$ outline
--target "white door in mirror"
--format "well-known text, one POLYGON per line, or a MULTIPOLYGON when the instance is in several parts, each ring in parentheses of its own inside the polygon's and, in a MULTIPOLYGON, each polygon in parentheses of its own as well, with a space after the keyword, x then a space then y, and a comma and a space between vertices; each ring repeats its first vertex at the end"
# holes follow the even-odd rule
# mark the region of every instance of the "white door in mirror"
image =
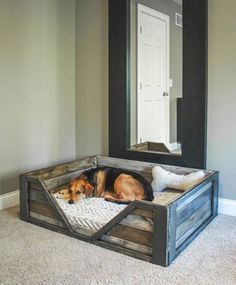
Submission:
POLYGON ((138 143, 147 141, 158 142, 169 144, 169 60, 169 16, 163 14, 157 11, 142 5, 138 4, 138 89, 138 116, 137 139, 138 143))

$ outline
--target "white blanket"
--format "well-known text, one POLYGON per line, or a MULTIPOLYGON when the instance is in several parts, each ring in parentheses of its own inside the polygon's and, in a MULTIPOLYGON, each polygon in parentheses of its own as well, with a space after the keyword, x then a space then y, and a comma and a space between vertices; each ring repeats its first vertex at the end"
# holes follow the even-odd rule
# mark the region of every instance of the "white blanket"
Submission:
POLYGON ((117 204, 110 202, 106 201, 101 198, 85 198, 87 199, 82 199, 78 202, 74 204, 69 204, 66 200, 60 199, 56 199, 59 205, 65 214, 69 222, 72 226, 76 226, 84 228, 89 230, 96 231, 103 227, 107 223, 125 208, 128 205, 122 204, 117 204))

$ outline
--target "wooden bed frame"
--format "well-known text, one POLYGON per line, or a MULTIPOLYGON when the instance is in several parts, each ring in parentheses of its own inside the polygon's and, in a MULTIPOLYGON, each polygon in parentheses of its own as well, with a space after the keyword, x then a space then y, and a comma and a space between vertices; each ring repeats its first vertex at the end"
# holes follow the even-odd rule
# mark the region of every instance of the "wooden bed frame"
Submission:
MULTIPOLYGON (((68 184, 70 180, 80 175, 83 171, 100 166, 118 167, 138 172, 151 182, 151 169, 158 164, 97 156, 91 157, 20 175, 20 218, 25 221, 52 230, 131 256, 163 266, 168 266, 186 247, 212 220, 217 215, 218 203, 218 172, 214 171, 206 171, 206 177, 202 182, 191 189, 184 192, 171 189, 166 189, 164 193, 173 194, 173 198, 166 201, 160 200, 156 203, 144 201, 135 201, 130 204, 97 232, 91 232, 78 228, 72 226, 59 206, 53 194, 58 188, 63 187, 68 184)), ((186 174, 197 170, 195 169, 163 165, 163 168, 178 174, 186 174)))

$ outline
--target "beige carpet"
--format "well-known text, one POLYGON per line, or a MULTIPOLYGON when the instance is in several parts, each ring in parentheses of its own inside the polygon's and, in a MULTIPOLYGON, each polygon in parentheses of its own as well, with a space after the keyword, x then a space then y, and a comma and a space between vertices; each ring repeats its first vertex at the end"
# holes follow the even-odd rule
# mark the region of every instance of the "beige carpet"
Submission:
POLYGON ((220 216, 215 219, 176 260, 170 267, 165 268, 141 261, 59 234, 50 231, 21 221, 18 219, 16 207, 9 210, 0 212, 0 285, 9 285, 22 284, 27 285, 42 284, 53 285, 74 284, 79 285, 94 284, 122 284, 126 285, 167 284, 215 284, 219 285, 228 284, 236 285, 236 217, 220 216))

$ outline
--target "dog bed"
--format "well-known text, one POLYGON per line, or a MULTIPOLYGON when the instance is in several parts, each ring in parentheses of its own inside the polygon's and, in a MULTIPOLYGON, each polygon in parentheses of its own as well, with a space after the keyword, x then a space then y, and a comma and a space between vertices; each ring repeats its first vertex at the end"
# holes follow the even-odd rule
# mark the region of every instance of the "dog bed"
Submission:
MULTIPOLYGON (((56 198, 55 194, 69 184, 71 180, 77 177, 86 170, 98 167, 116 167, 138 172, 151 183, 152 177, 152 169, 158 164, 136 161, 132 161, 100 156, 93 156, 64 164, 30 172, 20 176, 20 216, 22 220, 59 232, 63 233, 76 238, 156 264, 168 266, 212 220, 217 215, 218 183, 218 172, 212 171, 204 171, 205 175, 202 181, 184 191, 167 188, 162 192, 156 191, 154 202, 142 201, 134 201, 128 205, 112 204, 112 210, 108 208, 109 203, 98 197, 94 207, 88 207, 92 199, 81 200, 78 204, 70 205, 65 201, 56 198), (100 205, 108 211, 107 222, 96 215, 91 215, 96 209, 101 214, 100 205), (79 206, 83 214, 83 219, 63 209, 64 205, 77 212, 74 208, 79 206), (89 213, 89 224, 86 216, 85 212, 89 213), (117 212, 113 213, 113 207, 116 207, 117 212), (93 230, 90 229, 93 223, 93 230)), ((162 167, 166 170, 177 175, 187 175, 198 170, 167 165, 162 167)))

